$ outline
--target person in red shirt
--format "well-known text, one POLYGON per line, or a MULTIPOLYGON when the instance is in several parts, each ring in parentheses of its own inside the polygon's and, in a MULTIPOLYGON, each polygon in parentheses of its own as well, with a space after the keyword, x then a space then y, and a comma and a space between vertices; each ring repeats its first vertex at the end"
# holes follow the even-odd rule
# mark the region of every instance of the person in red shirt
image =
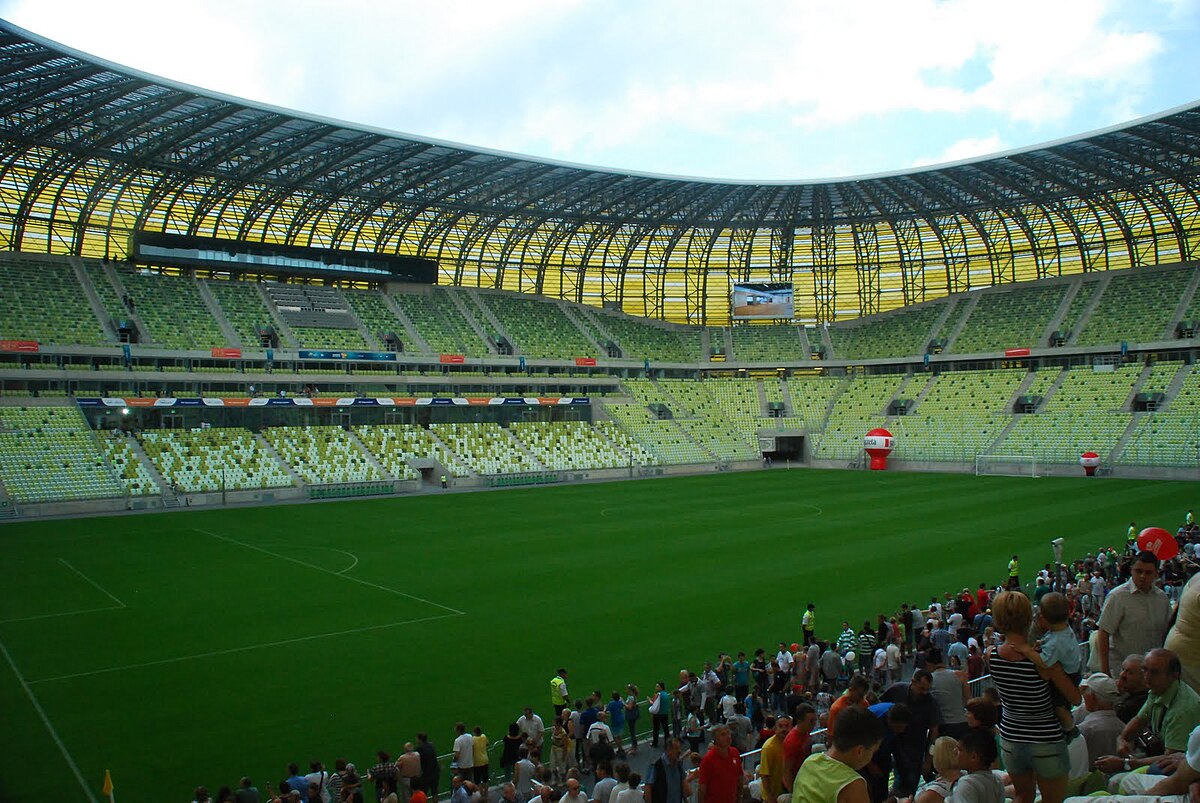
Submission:
POLYGON ((827 744, 832 743, 835 720, 840 712, 849 707, 860 707, 865 709, 868 705, 866 696, 869 686, 867 679, 861 675, 856 675, 851 678, 847 692, 833 702, 829 712, 827 722, 827 744))
POLYGON ((792 728, 784 740, 783 749, 784 754, 783 779, 785 791, 790 792, 793 780, 804 761, 811 753, 813 741, 812 733, 817 723, 817 714, 812 705, 805 703, 796 707, 792 728))
POLYGON ((975 594, 977 613, 981 613, 985 611, 989 608, 990 600, 990 596, 985 583, 980 583, 979 587, 975 594))
POLYGON ((720 725, 712 730, 713 741, 700 763, 699 770, 698 803, 736 803, 740 800, 745 783, 745 775, 742 768, 741 757, 738 750, 732 746, 732 738, 728 726, 720 725))

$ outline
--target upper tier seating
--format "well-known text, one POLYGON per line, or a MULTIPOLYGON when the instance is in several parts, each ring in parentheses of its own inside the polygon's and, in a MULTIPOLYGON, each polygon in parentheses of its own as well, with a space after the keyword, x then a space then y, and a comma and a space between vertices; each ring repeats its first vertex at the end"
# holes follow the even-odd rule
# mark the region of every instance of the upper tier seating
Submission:
POLYGON ((277 459, 266 450, 247 429, 218 427, 189 430, 143 431, 139 436, 145 451, 163 477, 184 492, 207 492, 223 490, 256 489, 291 486, 295 484, 277 459))
POLYGON ((744 324, 732 327, 733 359, 739 362, 772 362, 795 361, 809 356, 802 353, 803 345, 799 334, 800 330, 798 326, 773 324, 767 325, 744 324))
POLYGON ((384 345, 384 335, 389 332, 396 334, 404 345, 405 351, 419 351, 416 343, 410 341, 403 324, 387 304, 383 295, 377 292, 355 291, 346 290, 344 294, 351 308, 372 335, 379 341, 380 345, 384 345))
POLYGON ((541 466, 525 453, 498 423, 455 423, 451 424, 433 424, 429 428, 446 444, 476 473, 493 475, 534 472, 542 470, 541 466))
POLYGON ((636 360, 648 359, 659 362, 695 362, 701 360, 698 331, 687 332, 687 337, 681 337, 681 330, 671 329, 625 316, 598 311, 595 314, 600 323, 611 335, 621 349, 625 359, 636 360))
POLYGON ((1078 345, 1110 344, 1123 341, 1142 343, 1165 340, 1172 335, 1164 334, 1191 278, 1191 271, 1186 268, 1148 272, 1135 270, 1113 275, 1103 295, 1075 340, 1078 345))
POLYGON ((1100 283, 1099 278, 1091 279, 1086 277, 1078 281, 1078 288, 1069 305, 1067 311, 1059 325, 1059 331, 1073 333, 1077 331, 1082 321, 1082 317, 1085 310, 1098 290, 1100 283))
POLYGON ((21 260, 0 254, 0 298, 4 301, 0 315, 0 340, 26 340, 65 345, 103 345, 109 342, 86 299, 73 271, 68 264, 48 261, 21 260))
POLYGON ((83 261, 85 274, 92 285, 103 307, 109 318, 118 320, 128 314, 107 275, 102 264, 87 260, 83 261))
POLYGON ((427 430, 419 426, 406 424, 357 426, 354 431, 379 462, 389 471, 400 479, 411 480, 420 480, 420 473, 410 465, 409 461, 420 459, 436 460, 454 477, 468 477, 470 472, 457 457, 452 454, 427 430))
POLYGON ((430 288, 427 293, 398 293, 392 296, 394 300, 407 316, 434 353, 455 354, 478 357, 489 354, 490 350, 471 326, 446 291, 438 288, 430 288))
POLYGON ((499 321, 520 353, 533 358, 578 357, 597 356, 597 347, 591 343, 554 303, 515 296, 490 293, 477 293, 474 298, 485 306, 499 321))
POLYGON ((269 310, 257 286, 243 282, 210 280, 207 284, 227 318, 240 338, 243 346, 254 348, 258 348, 261 344, 256 330, 260 327, 276 328, 269 310))
POLYGON ((209 349, 237 344, 229 344, 205 304, 193 279, 171 276, 136 273, 122 270, 119 275, 126 291, 134 302, 137 314, 149 330, 149 337, 156 344, 175 349, 209 349))
POLYGON ((1042 336, 1062 301, 1067 288, 1067 284, 1054 284, 1011 289, 1004 292, 986 291, 979 299, 964 328, 951 346, 952 352, 963 354, 1001 351, 1005 349, 1043 346, 1042 336))
POLYGON ((18 502, 30 503, 96 499, 124 496, 123 487, 105 461, 95 436, 76 407, 0 407, 0 476, 10 496, 18 502))
POLYGON ((829 326, 828 331, 834 350, 832 357, 840 359, 873 359, 924 354, 932 336, 931 330, 948 302, 939 302, 829 326))
POLYGON ((364 339, 358 328, 358 322, 338 288, 296 284, 265 284, 264 289, 301 348, 323 350, 374 350, 373 346, 364 339))
POLYGON ((305 426, 301 427, 272 427, 263 430, 263 435, 303 480, 309 484, 336 484, 378 481, 384 479, 344 430, 337 426, 305 426))

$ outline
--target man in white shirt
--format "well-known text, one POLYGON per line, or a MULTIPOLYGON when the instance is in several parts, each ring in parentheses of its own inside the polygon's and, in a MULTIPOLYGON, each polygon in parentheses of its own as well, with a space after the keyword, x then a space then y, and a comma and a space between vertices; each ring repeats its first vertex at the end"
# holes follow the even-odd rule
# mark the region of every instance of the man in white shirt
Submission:
POLYGON ((779 650, 775 658, 775 662, 778 669, 786 673, 790 674, 793 663, 793 657, 785 642, 779 642, 779 650))
POLYGON ((465 723, 459 722, 455 727, 457 734, 452 746, 453 758, 459 775, 466 779, 470 780, 474 763, 474 737, 466 731, 465 723))
POLYGON ((589 743, 594 745, 598 743, 603 736, 609 743, 613 742, 613 734, 611 728, 607 723, 608 715, 606 711, 601 711, 596 722, 592 723, 585 736, 589 743))
POLYGON ((541 717, 534 713, 531 707, 526 707, 523 714, 516 722, 519 731, 526 739, 531 748, 542 748, 543 738, 545 727, 541 717))

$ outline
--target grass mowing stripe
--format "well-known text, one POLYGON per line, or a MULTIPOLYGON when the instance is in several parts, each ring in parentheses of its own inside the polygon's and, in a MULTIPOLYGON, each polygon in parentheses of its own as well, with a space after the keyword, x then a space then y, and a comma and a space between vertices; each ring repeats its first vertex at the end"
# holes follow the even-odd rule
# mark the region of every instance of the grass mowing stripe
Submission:
POLYGON ((0 649, 14 674, 61 753, 86 796, 91 803, 97 803, 97 799, 86 782, 76 763, 57 732, 33 691, 14 661, 5 645, 0 640, 0 649))
POLYGON ((464 611, 394 589, 383 586, 337 572, 312 564, 254 545, 198 528, 193 528, 194 531, 211 537, 247 548, 318 571, 338 577, 369 587, 404 597, 419 602, 448 611, 454 615, 467 615, 464 611))
POLYGON ((318 634, 265 643, 256 644, 176 657, 43 678, 28 681, 30 685, 47 683, 170 664, 193 660, 234 654, 242 652, 286 646, 319 639, 344 636, 457 617, 462 614, 448 613, 433 616, 350 629, 335 632, 318 634))

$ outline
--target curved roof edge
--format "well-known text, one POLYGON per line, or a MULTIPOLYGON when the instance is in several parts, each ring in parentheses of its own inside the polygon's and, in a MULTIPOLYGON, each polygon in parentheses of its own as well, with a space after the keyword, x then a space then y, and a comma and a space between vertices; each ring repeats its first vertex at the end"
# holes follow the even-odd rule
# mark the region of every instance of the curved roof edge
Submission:
POLYGON ((735 186, 766 186, 795 187, 826 184, 842 184, 926 173, 983 163, 1085 141, 1200 108, 1199 100, 1123 122, 1078 134, 988 154, 946 162, 870 173, 800 179, 732 179, 641 171, 575 162, 508 151, 425 136, 341 119, 253 100, 168 78, 107 59, 32 32, 0 17, 0 27, 42 46, 111 70, 175 89, 271 113, 357 131, 537 165, 544 165, 583 171, 657 180, 735 186))

